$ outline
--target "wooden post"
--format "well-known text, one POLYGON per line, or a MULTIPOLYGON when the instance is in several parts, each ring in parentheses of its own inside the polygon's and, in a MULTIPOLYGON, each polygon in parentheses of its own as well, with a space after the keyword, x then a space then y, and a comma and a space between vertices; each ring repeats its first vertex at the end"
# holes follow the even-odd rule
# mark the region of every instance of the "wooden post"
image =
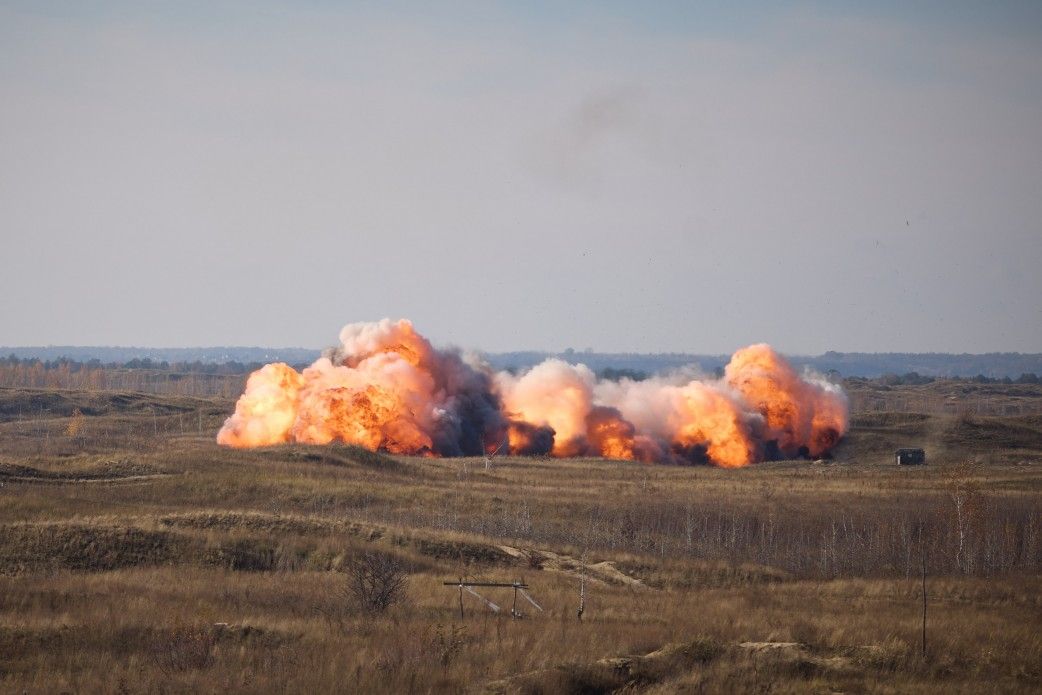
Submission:
POLYGON ((927 589, 926 585, 927 565, 927 557, 925 545, 923 543, 921 552, 922 564, 922 655, 925 661, 927 654, 927 637, 926 632, 927 610, 927 589))
POLYGON ((521 618, 521 613, 517 608, 517 595, 519 591, 538 611, 544 611, 524 590, 530 587, 522 580, 515 580, 508 582, 489 582, 467 581, 461 576, 458 581, 445 581, 442 585, 458 587, 459 593, 460 616, 462 621, 464 616, 463 595, 464 590, 468 591, 484 602, 489 609, 496 613, 500 612, 501 608, 497 605, 474 591, 472 587, 513 588, 513 602, 511 613, 514 618, 521 618))
POLYGON ((581 559, 580 593, 579 602, 579 606, 577 610, 577 618, 579 622, 581 622, 585 606, 585 559, 586 557, 584 552, 581 559))

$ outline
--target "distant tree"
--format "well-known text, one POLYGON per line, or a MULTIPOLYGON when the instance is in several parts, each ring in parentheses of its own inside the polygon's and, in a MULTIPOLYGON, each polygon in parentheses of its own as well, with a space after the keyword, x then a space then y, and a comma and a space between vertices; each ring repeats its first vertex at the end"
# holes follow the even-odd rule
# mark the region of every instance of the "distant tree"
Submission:
POLYGON ((891 373, 886 373, 879 378, 879 382, 884 385, 891 386, 895 385, 899 385, 903 382, 899 375, 891 373))
POLYGON ((1040 381, 1038 375, 1033 372, 1026 373, 1022 373, 1020 377, 1016 381, 1017 383, 1024 384, 1038 384, 1040 381))
POLYGON ((79 408, 73 410, 65 431, 66 436, 71 437, 76 437, 81 430, 85 419, 79 408))
POLYGON ((612 381, 618 381, 622 379, 629 379, 635 381, 642 381, 647 379, 648 375, 645 371, 626 368, 619 368, 607 367, 600 371, 599 378, 612 381))

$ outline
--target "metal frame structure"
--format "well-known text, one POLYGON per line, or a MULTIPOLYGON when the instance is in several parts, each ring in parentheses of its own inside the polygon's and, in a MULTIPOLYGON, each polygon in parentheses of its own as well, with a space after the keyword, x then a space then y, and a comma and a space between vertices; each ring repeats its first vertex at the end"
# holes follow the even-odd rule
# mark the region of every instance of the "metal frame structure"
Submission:
POLYGON ((488 582, 468 581, 461 577, 458 581, 449 581, 443 582, 444 586, 459 587, 459 598, 460 618, 464 618, 463 592, 466 591, 481 600, 491 610, 498 614, 502 609, 496 604, 475 591, 473 587, 504 588, 513 588, 513 601, 510 613, 513 618, 520 619, 524 615, 517 609, 517 601, 518 593, 538 610, 543 611, 542 607, 525 591, 530 587, 522 581, 504 582, 488 582))

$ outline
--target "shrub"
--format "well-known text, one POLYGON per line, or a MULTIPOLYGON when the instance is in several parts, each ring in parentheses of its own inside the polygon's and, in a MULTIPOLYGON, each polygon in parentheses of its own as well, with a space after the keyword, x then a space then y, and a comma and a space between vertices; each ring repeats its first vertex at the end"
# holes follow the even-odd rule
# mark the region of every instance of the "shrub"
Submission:
POLYGON ((382 612, 404 599, 408 577, 405 567, 399 558, 391 554, 368 551, 349 561, 346 568, 348 579, 348 595, 360 609, 371 612, 382 612))

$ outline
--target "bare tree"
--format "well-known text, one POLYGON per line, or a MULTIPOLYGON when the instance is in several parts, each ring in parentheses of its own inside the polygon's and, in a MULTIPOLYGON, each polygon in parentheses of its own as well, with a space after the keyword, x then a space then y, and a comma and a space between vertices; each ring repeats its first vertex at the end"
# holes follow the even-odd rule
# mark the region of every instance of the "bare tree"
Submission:
POLYGON ((967 571, 966 543, 969 530, 979 514, 981 505, 980 486, 975 477, 973 467, 969 464, 962 464, 951 469, 945 475, 944 484, 952 503, 957 543, 955 555, 955 563, 960 572, 967 571))
POLYGON ((391 554, 368 551, 352 559, 347 566, 348 582, 348 595, 361 609, 372 612, 382 612, 404 599, 408 578, 404 565, 399 558, 391 554))

